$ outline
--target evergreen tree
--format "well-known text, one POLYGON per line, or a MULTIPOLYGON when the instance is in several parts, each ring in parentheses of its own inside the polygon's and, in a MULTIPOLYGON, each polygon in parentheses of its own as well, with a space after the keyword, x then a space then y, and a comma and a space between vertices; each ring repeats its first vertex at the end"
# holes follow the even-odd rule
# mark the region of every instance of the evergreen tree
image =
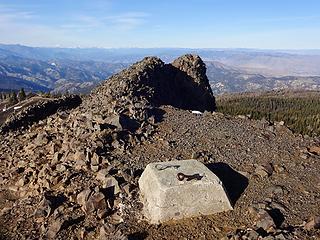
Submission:
POLYGON ((286 125, 295 132, 310 135, 320 135, 320 93, 316 95, 306 95, 302 97, 289 96, 285 97, 281 96, 247 96, 243 95, 234 97, 227 99, 221 99, 217 101, 218 111, 232 115, 251 115, 253 119, 266 119, 270 122, 276 122, 284 121, 286 125))
POLYGON ((20 102, 26 99, 26 95, 24 90, 22 87, 18 94, 18 99, 20 102))
POLYGON ((16 94, 17 93, 13 92, 10 94, 9 103, 13 105, 17 103, 18 103, 18 99, 16 94))

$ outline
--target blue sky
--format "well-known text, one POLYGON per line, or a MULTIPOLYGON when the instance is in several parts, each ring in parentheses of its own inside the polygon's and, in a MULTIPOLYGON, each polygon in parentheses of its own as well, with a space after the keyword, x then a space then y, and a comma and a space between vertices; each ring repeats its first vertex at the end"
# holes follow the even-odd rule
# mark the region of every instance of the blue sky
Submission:
POLYGON ((251 48, 274 49, 320 49, 320 0, 159 0, 40 0, 0 0, 0 43, 16 43, 34 46, 89 47, 178 47, 201 48, 251 48))

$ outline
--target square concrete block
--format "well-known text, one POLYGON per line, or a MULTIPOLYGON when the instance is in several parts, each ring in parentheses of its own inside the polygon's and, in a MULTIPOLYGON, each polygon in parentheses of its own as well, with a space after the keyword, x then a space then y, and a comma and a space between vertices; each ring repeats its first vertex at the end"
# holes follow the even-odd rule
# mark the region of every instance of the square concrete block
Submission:
POLYGON ((144 206, 144 214, 151 223, 159 223, 167 221, 203 215, 208 215, 233 209, 220 179, 204 165, 200 162, 196 160, 182 160, 180 161, 162 162, 152 163, 147 166, 144 171, 139 180, 139 186, 144 206))

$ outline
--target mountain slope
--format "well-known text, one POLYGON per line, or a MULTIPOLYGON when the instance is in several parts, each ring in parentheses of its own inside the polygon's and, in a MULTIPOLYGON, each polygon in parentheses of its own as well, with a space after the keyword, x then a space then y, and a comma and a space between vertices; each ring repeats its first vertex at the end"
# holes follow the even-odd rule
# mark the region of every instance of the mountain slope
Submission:
POLYGON ((120 71, 125 65, 123 64, 114 64, 94 62, 92 61, 83 62, 67 60, 62 60, 44 61, 19 57, 11 55, 1 58, 0 59, 0 82, 1 88, 8 89, 18 89, 22 87, 26 87, 29 90, 35 91, 52 89, 55 92, 63 92, 67 91, 72 92, 85 92, 90 90, 104 79, 116 72, 120 71))
POLYGON ((303 221, 319 213, 320 207, 318 185, 320 167, 315 145, 320 144, 318 140, 295 135, 283 125, 270 125, 266 122, 239 118, 226 117, 222 114, 211 112, 215 107, 214 98, 210 89, 203 62, 198 56, 186 55, 167 65, 157 57, 148 57, 113 76, 83 99, 82 104, 72 110, 60 111, 26 128, 0 135, 0 193, 0 237, 7 239, 35 238, 58 239, 84 238, 89 239, 107 239, 111 236, 120 239, 220 239, 227 236, 239 238, 239 234, 249 234, 273 239, 280 234, 283 239, 307 239, 320 237, 320 232, 314 228, 304 229, 303 221), (152 162, 188 159, 192 157, 202 162, 216 174, 224 184, 235 210, 212 215, 151 226, 144 218, 138 180, 147 164, 152 162), (202 114, 194 114, 191 110, 207 111, 202 114))

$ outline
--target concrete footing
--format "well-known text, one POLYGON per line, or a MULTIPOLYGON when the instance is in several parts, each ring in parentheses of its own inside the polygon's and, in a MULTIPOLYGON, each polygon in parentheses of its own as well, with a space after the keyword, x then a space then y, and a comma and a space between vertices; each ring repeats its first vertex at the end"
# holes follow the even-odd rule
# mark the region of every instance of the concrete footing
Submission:
POLYGON ((208 215, 233 209, 231 205, 222 183, 219 178, 204 165, 200 162, 196 160, 183 160, 177 161, 152 163, 147 166, 139 180, 139 185, 144 206, 144 214, 151 223, 159 223, 167 221, 203 215, 208 215))

